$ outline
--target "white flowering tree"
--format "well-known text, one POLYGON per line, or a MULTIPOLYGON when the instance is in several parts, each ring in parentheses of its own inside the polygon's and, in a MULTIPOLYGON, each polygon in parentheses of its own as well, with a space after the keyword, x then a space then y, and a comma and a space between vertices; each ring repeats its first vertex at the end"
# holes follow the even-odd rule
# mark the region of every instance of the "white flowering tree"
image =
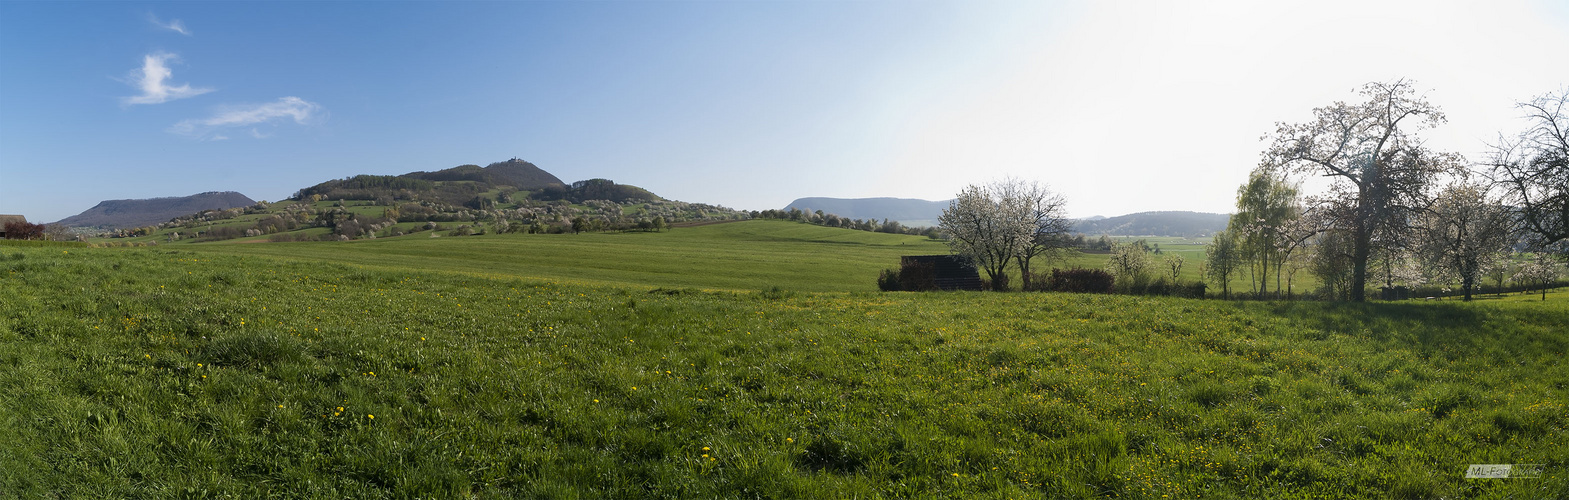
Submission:
POLYGON ((1540 286, 1542 293, 1542 300, 1546 301, 1546 292, 1550 284, 1557 279, 1559 275, 1557 265, 1549 255, 1539 254, 1536 259, 1523 265, 1518 269, 1513 277, 1513 281, 1529 284, 1534 284, 1540 286))
POLYGON ((1484 188, 1478 185, 1462 183, 1447 187, 1423 217, 1424 236, 1419 254, 1429 266, 1452 276, 1460 282, 1466 302, 1471 300, 1473 290, 1483 274, 1488 263, 1509 249, 1514 222, 1509 210, 1500 204, 1488 199, 1484 188))
POLYGON ((1335 214, 1333 230, 1345 245, 1344 260, 1351 268, 1345 284, 1339 288, 1347 299, 1365 301, 1368 263, 1374 248, 1397 244, 1400 237, 1410 233, 1404 229, 1409 218, 1425 206, 1428 187, 1440 176, 1459 169, 1459 157, 1429 150, 1414 132, 1444 123, 1444 114, 1417 94, 1411 82, 1403 80, 1390 83, 1369 83, 1362 88, 1365 103, 1349 104, 1341 102, 1313 110, 1314 120, 1297 124, 1279 124, 1270 147, 1263 155, 1262 165, 1276 172, 1323 176, 1332 180, 1331 195, 1320 199, 1334 204, 1325 213, 1335 214))
POLYGON ((1149 253, 1140 242, 1116 244, 1107 262, 1106 270, 1115 276, 1117 286, 1124 291, 1140 290, 1149 283, 1149 272, 1153 266, 1149 253))
POLYGON ((996 290, 1007 290, 1006 267, 1016 261, 1028 281, 1029 261, 1068 230, 1062 198, 1036 183, 1010 179, 982 186, 972 185, 965 187, 939 218, 939 224, 950 236, 948 242, 953 252, 970 259, 985 273, 996 290))
POLYGON ((1022 249, 1028 237, 1028 228, 1024 223, 1024 216, 1006 205, 993 187, 970 185, 963 189, 939 218, 939 224, 950 236, 948 243, 953 253, 966 257, 985 273, 996 289, 1006 288, 1006 268, 1022 249))

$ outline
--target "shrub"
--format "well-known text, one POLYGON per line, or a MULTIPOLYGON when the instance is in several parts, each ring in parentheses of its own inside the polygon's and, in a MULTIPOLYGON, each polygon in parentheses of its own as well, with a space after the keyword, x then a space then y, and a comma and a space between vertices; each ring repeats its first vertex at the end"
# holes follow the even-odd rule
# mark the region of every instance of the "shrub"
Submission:
POLYGON ((878 288, 883 291, 932 291, 939 290, 936 284, 936 275, 934 266, 930 263, 905 262, 899 269, 883 269, 878 278, 878 288))
POLYGON ((907 263, 902 266, 898 275, 898 280, 902 289, 906 291, 931 291, 938 290, 934 264, 929 263, 907 263))
POLYGON ((1050 276, 1042 272, 1032 272, 1030 278, 1022 288, 1022 291, 1031 292, 1051 291, 1051 285, 1050 276))
POLYGON ((878 278, 877 283, 880 290, 885 292, 892 291, 901 291, 902 287, 899 279, 900 275, 899 271, 891 268, 882 270, 878 278))
POLYGON ((6 239, 25 240, 43 239, 46 228, 45 224, 35 224, 22 221, 11 221, 4 224, 6 239))
POLYGON ((1052 291, 1076 293, 1112 293, 1115 279, 1111 273, 1101 269, 1087 269, 1077 268, 1068 270, 1058 269, 1053 269, 1047 288, 1052 291))
POLYGON ((1204 298, 1207 290, 1207 285, 1202 282, 1193 282, 1188 284, 1177 287, 1178 292, 1178 296, 1192 298, 1204 298))
POLYGON ((1129 293, 1148 295, 1156 295, 1160 296, 1171 295, 1174 288, 1174 286, 1163 277, 1154 280, 1141 290, 1129 290, 1129 293))

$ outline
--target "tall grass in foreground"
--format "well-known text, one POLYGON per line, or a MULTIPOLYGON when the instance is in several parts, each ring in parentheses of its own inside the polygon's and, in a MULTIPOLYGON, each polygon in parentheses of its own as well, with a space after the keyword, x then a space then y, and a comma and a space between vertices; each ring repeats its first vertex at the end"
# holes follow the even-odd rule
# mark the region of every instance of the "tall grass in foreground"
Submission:
POLYGON ((787 497, 1214 498, 1563 498, 1569 490, 1566 400, 1569 311, 1562 301, 1386 304, 1254 303, 1054 294, 715 293, 565 285, 505 278, 384 270, 161 250, 5 248, 0 260, 0 491, 22 497, 203 497, 207 496, 645 498, 787 497), (1541 479, 1465 480, 1471 463, 1546 463, 1541 479))

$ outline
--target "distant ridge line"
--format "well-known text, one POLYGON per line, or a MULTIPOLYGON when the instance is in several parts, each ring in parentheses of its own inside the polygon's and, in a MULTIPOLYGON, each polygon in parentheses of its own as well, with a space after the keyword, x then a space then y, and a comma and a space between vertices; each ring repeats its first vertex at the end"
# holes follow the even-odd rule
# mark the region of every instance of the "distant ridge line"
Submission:
MULTIPOLYGON (((1088 235, 1206 237, 1224 229, 1229 221, 1230 215, 1189 211, 1151 211, 1128 214, 1115 217, 1093 217, 1074 220, 1074 231, 1088 235)), ((785 210, 821 211, 847 218, 880 221, 885 219, 899 222, 907 226, 919 226, 935 227, 944 209, 948 208, 951 200, 937 201, 888 197, 859 198, 805 197, 797 199, 786 206, 785 210)))

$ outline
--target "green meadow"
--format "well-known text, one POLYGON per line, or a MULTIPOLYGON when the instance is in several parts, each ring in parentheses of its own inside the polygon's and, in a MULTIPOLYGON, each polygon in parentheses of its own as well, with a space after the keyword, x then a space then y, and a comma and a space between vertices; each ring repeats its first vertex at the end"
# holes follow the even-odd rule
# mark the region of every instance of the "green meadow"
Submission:
POLYGON ((900 255, 949 253, 946 244, 928 238, 821 227, 789 221, 761 220, 680 228, 662 232, 590 232, 578 234, 495 234, 453 237, 427 232, 400 237, 346 242, 262 243, 202 243, 179 247, 203 252, 346 263, 369 268, 441 270, 483 275, 521 277, 583 284, 645 287, 751 290, 777 288, 799 291, 876 291, 876 278, 883 268, 898 267, 900 255))
POLYGON ((878 293, 875 274, 905 254, 944 252, 939 242, 762 220, 653 233, 408 237, 337 243, 197 244, 166 248, 0 247, 0 495, 27 498, 257 497, 392 498, 1563 498, 1569 495, 1569 368, 1569 292, 1501 300, 1381 303, 1253 302, 1049 293, 878 293), (1469 464, 1543 464, 1538 479, 1465 479, 1469 464))
MULTIPOLYGON (((587 232, 579 234, 490 234, 475 236, 448 236, 443 232, 422 232, 398 237, 335 242, 267 243, 264 238, 209 242, 179 242, 169 247, 195 251, 343 263, 400 270, 414 264, 421 269, 534 278, 588 284, 651 287, 692 287, 710 290, 754 290, 776 288, 798 291, 876 291, 876 279, 881 269, 898 267, 902 255, 949 254, 946 243, 924 237, 832 228, 781 220, 757 220, 674 228, 664 232, 587 232)), ((1200 280, 1205 246, 1196 240, 1179 238, 1148 238, 1166 253, 1152 256, 1153 275, 1160 275, 1164 254, 1182 255, 1185 260, 1181 275, 1184 281, 1200 280)), ((1107 254, 1077 253, 1061 260, 1036 259, 1036 271, 1049 273, 1050 267, 1104 268, 1107 254)), ((1014 287, 1020 282, 1017 269, 1010 269, 1014 287)), ((1246 281, 1239 277, 1232 286, 1246 288, 1246 281)))

